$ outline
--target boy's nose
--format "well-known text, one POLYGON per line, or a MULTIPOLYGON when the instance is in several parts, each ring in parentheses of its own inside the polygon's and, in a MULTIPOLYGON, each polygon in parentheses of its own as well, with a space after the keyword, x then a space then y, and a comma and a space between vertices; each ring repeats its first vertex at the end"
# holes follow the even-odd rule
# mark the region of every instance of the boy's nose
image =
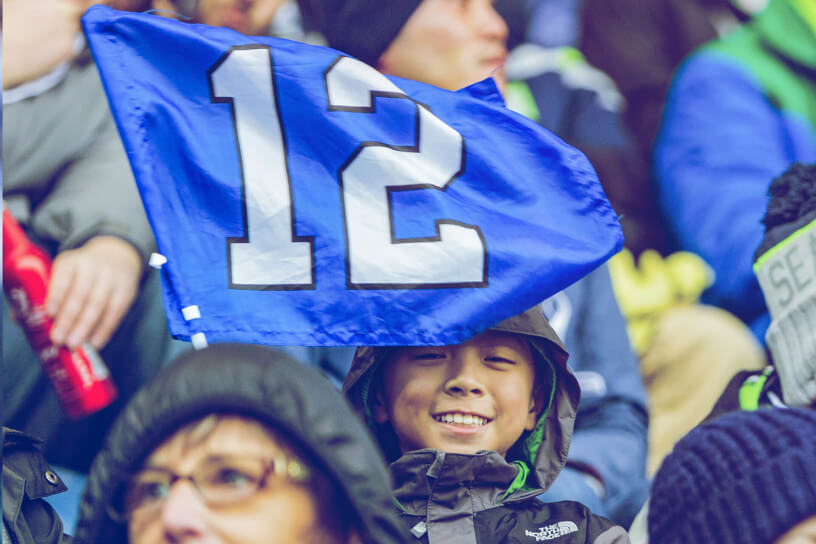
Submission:
POLYGON ((479 357, 469 354, 460 354, 452 359, 451 372, 445 384, 445 392, 449 394, 460 396, 474 395, 479 396, 484 395, 485 389, 479 374, 482 365, 479 357))
POLYGON ((484 393, 482 388, 478 383, 459 377, 457 377, 447 382, 445 389, 446 392, 453 395, 463 396, 472 395, 480 396, 484 393))
POLYGON ((171 487, 162 505, 161 518, 163 531, 169 542, 180 542, 203 537, 206 531, 206 520, 208 512, 200 496, 190 481, 180 480, 171 487))

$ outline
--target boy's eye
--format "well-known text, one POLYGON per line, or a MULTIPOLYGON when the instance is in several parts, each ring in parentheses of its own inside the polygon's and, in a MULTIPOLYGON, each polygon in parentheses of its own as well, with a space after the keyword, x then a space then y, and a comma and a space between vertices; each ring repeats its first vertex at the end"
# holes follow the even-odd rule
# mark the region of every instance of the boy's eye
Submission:
POLYGON ((505 357, 495 356, 485 357, 485 361, 497 365, 506 365, 511 366, 518 364, 513 360, 505 357))
POLYGON ((418 352, 411 357, 411 360, 419 362, 433 362, 442 360, 446 357, 444 354, 437 352, 418 352))
POLYGON ((423 360, 428 359, 430 360, 435 359, 439 359, 444 358, 444 355, 437 353, 424 353, 413 356, 416 359, 423 360))

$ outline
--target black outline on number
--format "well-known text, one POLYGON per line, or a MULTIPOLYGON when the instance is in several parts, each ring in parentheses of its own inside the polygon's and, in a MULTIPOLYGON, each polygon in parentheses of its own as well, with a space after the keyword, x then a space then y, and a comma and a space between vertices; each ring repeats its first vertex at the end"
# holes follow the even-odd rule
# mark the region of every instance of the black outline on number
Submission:
POLYGON ((409 146, 396 146, 374 141, 364 141, 355 151, 338 169, 337 175, 340 191, 346 249, 345 269, 346 275, 346 287, 350 290, 411 289, 438 289, 475 287, 480 288, 488 287, 488 256, 486 240, 479 226, 467 224, 459 221, 444 219, 435 219, 436 236, 412 238, 396 238, 395 233, 391 193, 422 189, 446 190, 452 182, 464 173, 465 167, 466 150, 464 137, 459 134, 461 141, 461 162, 459 170, 441 187, 429 184, 400 185, 386 186, 386 194, 391 244, 396 245, 404 243, 441 241, 440 224, 453 224, 475 230, 481 240, 483 249, 483 277, 481 282, 421 283, 416 284, 400 283, 372 283, 356 284, 351 281, 349 232, 346 219, 345 196, 343 182, 343 174, 346 169, 366 147, 383 147, 397 151, 419 153, 420 145, 420 107, 424 108, 431 114, 431 109, 402 92, 378 91, 369 91, 369 106, 335 106, 330 103, 328 91, 328 73, 346 56, 340 55, 325 69, 323 75, 329 112, 376 113, 376 98, 401 98, 413 102, 416 108, 415 121, 415 130, 416 144, 409 146))
POLYGON ((249 44, 232 47, 217 60, 207 71, 209 86, 210 98, 212 103, 228 103, 230 108, 241 178, 241 202, 243 229, 244 235, 237 237, 227 237, 226 241, 228 277, 229 288, 239 290, 316 290, 314 236, 297 236, 295 226, 295 212, 291 176, 289 171, 287 139, 282 121, 279 98, 279 93, 275 80, 274 60, 272 56, 270 47, 262 44, 249 44), (281 137, 286 175, 290 199, 290 210, 292 242, 308 242, 310 246, 311 264, 311 284, 234 284, 232 276, 231 243, 249 243, 249 233, 244 170, 241 151, 241 144, 237 130, 237 123, 233 97, 218 97, 214 96, 213 74, 229 57, 236 50, 251 50, 253 49, 266 49, 269 55, 270 78, 272 79, 272 89, 281 137))

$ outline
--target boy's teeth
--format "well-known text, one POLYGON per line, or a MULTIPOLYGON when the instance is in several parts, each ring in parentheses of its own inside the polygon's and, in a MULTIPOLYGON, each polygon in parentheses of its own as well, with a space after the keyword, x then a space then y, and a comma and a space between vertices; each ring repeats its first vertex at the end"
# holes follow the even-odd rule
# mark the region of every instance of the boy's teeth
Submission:
POLYGON ((454 413, 447 413, 436 416, 437 420, 444 423, 465 425, 472 426, 482 426, 487 423, 487 419, 482 417, 470 414, 454 413))

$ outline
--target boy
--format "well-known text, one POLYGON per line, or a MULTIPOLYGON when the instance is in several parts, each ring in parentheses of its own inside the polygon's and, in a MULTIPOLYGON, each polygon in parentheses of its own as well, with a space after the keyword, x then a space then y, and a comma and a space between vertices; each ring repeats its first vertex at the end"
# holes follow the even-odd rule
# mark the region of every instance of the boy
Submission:
POLYGON ((567 501, 547 504, 534 498, 548 488, 565 464, 580 394, 578 383, 566 365, 567 353, 537 306, 461 344, 449 346, 358 348, 343 390, 371 429, 390 463, 396 501, 411 531, 421 542, 454 544, 542 541, 606 543, 629 543, 624 529, 592 513, 583 504, 567 501))

